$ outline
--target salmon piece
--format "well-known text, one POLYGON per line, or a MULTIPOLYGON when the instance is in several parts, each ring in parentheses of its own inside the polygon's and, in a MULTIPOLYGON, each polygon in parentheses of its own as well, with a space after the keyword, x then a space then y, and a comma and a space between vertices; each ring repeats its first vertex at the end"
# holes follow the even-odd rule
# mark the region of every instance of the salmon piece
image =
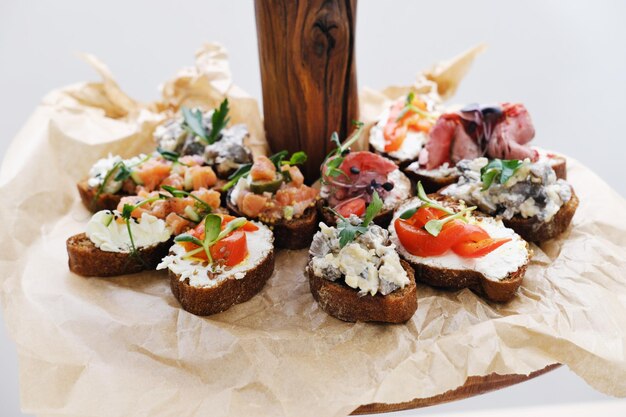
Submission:
POLYGON ((176 173, 173 173, 166 178, 161 182, 160 186, 170 186, 177 189, 182 190, 184 186, 184 180, 182 176, 176 173))
POLYGON ((201 189, 191 192, 191 194, 197 197, 201 200, 208 204, 208 205, 214 209, 219 208, 221 201, 220 197, 220 193, 214 190, 209 190, 205 188, 199 188, 201 189))
POLYGON ((303 175, 297 166, 290 166, 289 169, 289 173, 291 178, 291 182, 289 183, 293 185, 293 186, 298 187, 302 186, 304 182, 304 178, 303 175))
POLYGON ((185 165, 189 167, 202 165, 203 161, 203 157, 202 157, 198 155, 184 155, 186 156, 181 156, 178 160, 180 163, 185 165))
POLYGON ((279 205, 283 206, 287 206, 292 204, 293 196, 292 191, 291 193, 290 188, 284 188, 278 190, 275 195, 275 199, 279 205))
POLYGON ((178 235, 184 232, 190 227, 191 223, 179 216, 175 213, 171 213, 166 217, 165 221, 167 225, 170 229, 174 235, 178 235))
POLYGON ((250 172, 250 176, 253 181, 265 181, 274 180, 276 176, 276 167, 268 157, 264 156, 259 156, 254 159, 254 162, 250 172))
POLYGON ((137 175, 141 180, 143 189, 149 192, 155 190, 161 183, 166 178, 170 175, 171 169, 171 163, 156 159, 150 159, 137 168, 137 175))
POLYGON ((194 190, 197 190, 201 188, 208 188, 216 184, 217 180, 217 176, 211 167, 207 166, 194 166, 189 168, 189 172, 192 178, 192 185, 194 190))
POLYGON ((264 208, 268 198, 262 195, 258 195, 253 193, 249 193, 244 196, 242 200, 242 204, 240 208, 243 214, 249 217, 256 218, 264 208))
MULTIPOLYGON (((123 209, 126 204, 135 205, 145 200, 145 197, 139 196, 128 196, 126 197, 122 197, 117 207, 117 211, 123 214, 123 209)), ((142 206, 134 209, 131 214, 131 217, 136 218, 140 218, 144 212, 150 214, 150 208, 148 203, 142 206)))

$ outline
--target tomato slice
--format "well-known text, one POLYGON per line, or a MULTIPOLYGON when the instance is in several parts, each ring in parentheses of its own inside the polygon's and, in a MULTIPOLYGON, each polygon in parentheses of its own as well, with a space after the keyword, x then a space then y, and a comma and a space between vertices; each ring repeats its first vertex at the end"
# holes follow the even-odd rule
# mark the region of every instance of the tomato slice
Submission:
POLYGON ((407 222, 417 227, 424 227, 426 223, 431 220, 435 220, 446 216, 447 213, 433 207, 420 207, 413 215, 411 218, 407 219, 407 222))
POLYGON ((334 208, 341 216, 348 218, 352 214, 353 214, 359 217, 365 213, 366 207, 366 203, 364 198, 358 197, 353 199, 348 200, 341 203, 334 208))
POLYGON ((467 224, 459 220, 454 220, 445 224, 439 234, 435 237, 428 232, 421 226, 417 226, 398 218, 394 224, 395 229, 399 239, 405 249, 411 254, 422 257, 435 256, 441 255, 448 251, 451 247, 461 242, 469 241, 474 242, 489 238, 488 233, 478 226, 467 224))
POLYGON ((510 238, 500 238, 496 239, 488 238, 473 242, 475 241, 469 241, 458 243, 451 247, 453 251, 460 256, 470 258, 476 258, 485 256, 511 240, 510 238))
MULTIPOLYGON (((210 250, 213 260, 222 263, 227 266, 234 266, 242 262, 246 257, 248 253, 246 233, 242 230, 238 229, 212 246, 211 246, 210 250)), ((206 256, 205 252, 201 252, 197 255, 202 255, 206 256)))
MULTIPOLYGON (((248 221, 239 229, 250 232, 257 231, 258 227, 253 223, 249 221, 248 221)), ((236 218, 236 217, 231 215, 225 214, 220 215, 222 218, 222 223, 221 227, 223 231, 225 225, 236 218)))

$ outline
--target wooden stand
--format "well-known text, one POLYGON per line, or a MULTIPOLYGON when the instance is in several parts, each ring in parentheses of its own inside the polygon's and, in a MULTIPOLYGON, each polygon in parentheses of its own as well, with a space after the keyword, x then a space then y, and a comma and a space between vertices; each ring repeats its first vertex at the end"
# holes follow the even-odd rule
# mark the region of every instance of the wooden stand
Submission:
POLYGON ((309 158, 303 170, 307 182, 314 182, 319 176, 321 163, 332 146, 329 139, 332 132, 337 131, 343 140, 352 129, 352 120, 358 120, 358 101, 354 55, 356 0, 314 0, 304 1, 282 0, 255 0, 255 8, 263 95, 264 121, 267 138, 273 153, 287 148, 290 153, 301 150, 305 151, 309 158))
POLYGON ((462 386, 458 388, 430 398, 417 399, 407 402, 395 404, 388 404, 376 403, 362 406, 356 409, 352 414, 354 415, 380 413, 420 408, 459 400, 475 396, 517 384, 531 379, 556 369, 562 365, 555 364, 527 375, 503 375, 493 374, 482 377, 469 377, 466 383, 462 386))

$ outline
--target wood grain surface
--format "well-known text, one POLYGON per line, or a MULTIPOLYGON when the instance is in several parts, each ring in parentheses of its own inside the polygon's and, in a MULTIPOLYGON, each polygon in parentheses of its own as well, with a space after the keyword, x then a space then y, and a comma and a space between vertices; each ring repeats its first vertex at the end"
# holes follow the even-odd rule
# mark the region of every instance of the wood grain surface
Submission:
POLYGON ((560 364, 552 364, 541 370, 532 373, 528 375, 507 375, 491 374, 487 376, 480 377, 474 376, 468 378, 465 384, 455 389, 433 397, 418 399, 406 402, 394 404, 375 403, 359 407, 351 414, 355 415, 381 413, 419 408, 460 400, 503 388, 523 382, 531 379, 551 371, 561 366, 560 364))
POLYGON ((265 131, 273 153, 285 149, 291 152, 302 150, 306 152, 309 158, 302 170, 309 184, 319 178, 320 165, 331 147, 329 139, 332 132, 337 131, 343 140, 352 129, 352 120, 358 120, 358 101, 354 52, 356 8, 356 0, 313 0, 305 1, 283 0, 255 0, 255 8, 263 97, 265 131))

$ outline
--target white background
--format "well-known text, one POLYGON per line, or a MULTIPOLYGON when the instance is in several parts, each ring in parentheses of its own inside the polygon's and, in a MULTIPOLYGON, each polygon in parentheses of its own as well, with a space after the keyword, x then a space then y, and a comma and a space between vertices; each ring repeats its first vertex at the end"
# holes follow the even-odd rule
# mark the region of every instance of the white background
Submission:
MULTIPOLYGON (((359 85, 380 88, 390 84, 411 84, 417 71, 485 40, 490 49, 479 58, 453 101, 458 102, 522 101, 528 106, 537 130, 536 144, 566 153, 591 167, 622 194, 626 195, 623 169, 626 137, 623 132, 626 90, 626 1, 541 1, 505 2, 494 0, 473 1, 359 0, 356 49, 359 85)), ((105 2, 0 0, 0 155, 46 91, 67 84, 97 78, 93 71, 76 57, 77 52, 92 52, 109 65, 123 89, 139 100, 149 101, 158 97, 157 85, 172 76, 179 67, 192 64, 194 51, 203 41, 218 40, 230 49, 232 73, 237 84, 259 99, 261 92, 253 5, 252 1, 132 1, 109 0, 105 2)), ((521 407, 564 403, 612 401, 602 414, 626 412, 625 400, 613 400, 592 390, 568 370, 563 369, 518 386, 465 401, 402 414, 413 415, 503 407, 521 407)), ((0 417, 19 417, 16 353, 4 326, 0 324, 0 417)))

